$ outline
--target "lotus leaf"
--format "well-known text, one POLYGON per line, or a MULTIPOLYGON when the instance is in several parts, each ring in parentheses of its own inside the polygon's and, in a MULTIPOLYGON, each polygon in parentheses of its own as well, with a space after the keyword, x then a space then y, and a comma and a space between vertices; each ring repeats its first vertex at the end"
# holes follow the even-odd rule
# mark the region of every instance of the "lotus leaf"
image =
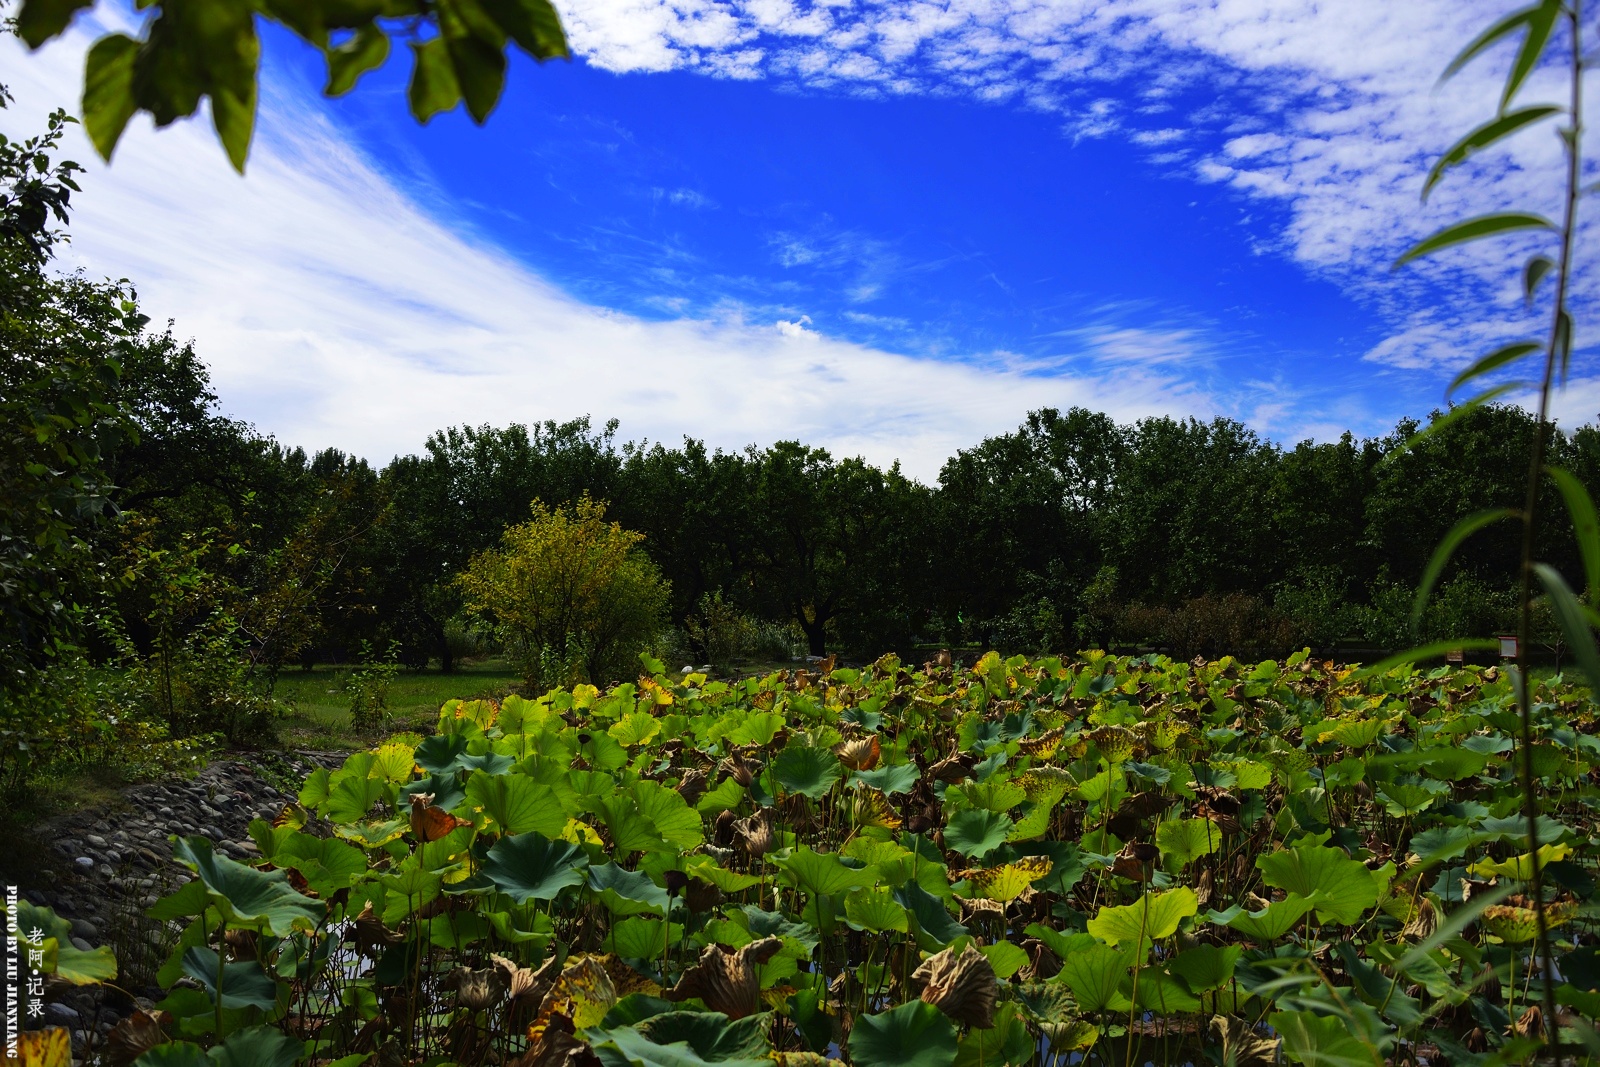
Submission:
POLYGON ((294 930, 315 928, 323 917, 324 905, 295 891, 283 871, 264 871, 255 869, 214 853, 211 842, 201 836, 175 839, 174 857, 191 869, 205 886, 213 904, 230 926, 257 929, 278 937, 286 936, 294 930))
POLYGON ((857 1016, 848 1043, 851 1062, 861 1067, 953 1067, 957 1053, 956 1031, 950 1021, 934 1006, 919 1000, 912 1000, 888 1011, 873 1015, 857 1016))
POLYGON ((580 846, 566 842, 556 842, 534 831, 503 838, 487 851, 482 873, 500 890, 519 903, 530 899, 553 900, 564 888, 583 884, 588 866, 587 855, 580 846))
POLYGON ((1256 862, 1267 884, 1314 900, 1316 915, 1320 921, 1354 924, 1367 909, 1376 905, 1380 892, 1369 871, 1360 863, 1351 859, 1340 849, 1318 846, 1283 850, 1260 857, 1256 862))

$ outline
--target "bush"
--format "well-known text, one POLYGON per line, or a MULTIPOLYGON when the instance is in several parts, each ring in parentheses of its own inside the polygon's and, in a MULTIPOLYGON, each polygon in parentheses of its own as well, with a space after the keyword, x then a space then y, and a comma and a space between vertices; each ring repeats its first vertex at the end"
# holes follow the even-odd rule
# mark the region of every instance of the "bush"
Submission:
POLYGON ((351 728, 361 732, 370 732, 382 726, 388 717, 388 690, 401 669, 392 649, 388 657, 380 659, 373 657, 369 647, 363 647, 363 665, 351 672, 345 680, 344 689, 350 697, 351 728))
POLYGON ((1197 656, 1213 659, 1228 654, 1240 659, 1273 656, 1293 650, 1303 644, 1302 634, 1295 622, 1255 597, 1240 593, 1203 595, 1174 606, 1131 605, 1122 612, 1116 629, 1120 638, 1139 640, 1168 649, 1175 658, 1187 659, 1197 656))
POLYGON ((531 521, 504 530, 501 547, 478 554, 458 579, 470 613, 494 629, 518 665, 531 692, 582 680, 603 684, 627 678, 637 669, 637 657, 661 630, 670 588, 656 566, 638 547, 644 536, 604 521, 605 506, 585 497, 573 507, 551 509, 536 500, 531 521))

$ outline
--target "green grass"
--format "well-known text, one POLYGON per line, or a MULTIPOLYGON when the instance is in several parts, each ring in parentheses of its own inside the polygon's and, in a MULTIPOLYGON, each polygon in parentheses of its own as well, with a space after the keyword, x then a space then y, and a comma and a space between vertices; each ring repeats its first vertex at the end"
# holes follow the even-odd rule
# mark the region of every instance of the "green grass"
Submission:
MULTIPOLYGON (((280 674, 274 696, 290 708, 279 728, 282 742, 290 747, 336 749, 365 747, 371 740, 353 731, 350 724, 350 698, 344 689, 351 667, 320 666, 308 672, 293 668, 280 674)), ((400 672, 388 690, 390 729, 406 729, 436 722, 439 707, 451 698, 501 697, 521 682, 521 677, 499 660, 483 660, 462 665, 449 674, 433 669, 400 672)))

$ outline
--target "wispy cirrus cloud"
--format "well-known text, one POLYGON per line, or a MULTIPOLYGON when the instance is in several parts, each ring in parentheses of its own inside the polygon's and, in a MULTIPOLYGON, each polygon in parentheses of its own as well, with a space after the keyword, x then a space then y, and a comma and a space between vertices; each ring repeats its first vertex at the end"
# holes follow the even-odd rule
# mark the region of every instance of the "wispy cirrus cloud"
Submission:
MULTIPOLYGON (((1316 0, 868 0, 847 4, 785 0, 595 0, 564 11, 578 50, 593 64, 616 71, 690 69, 718 76, 778 78, 813 87, 872 94, 943 93, 1014 103, 1060 114, 1069 137, 1123 136, 1150 151, 1152 164, 1283 210, 1283 224, 1256 244, 1380 309, 1393 328, 1365 353, 1367 361, 1405 371, 1449 365, 1506 329, 1527 326, 1506 267, 1506 246, 1462 248, 1391 279, 1386 268, 1401 250, 1447 220, 1514 205, 1553 213, 1557 207, 1559 146, 1548 130, 1481 153, 1424 206, 1418 199, 1421 178, 1436 153, 1494 111, 1499 78, 1491 55, 1439 88, 1435 79, 1451 56, 1504 9, 1493 0, 1348 0, 1334 5, 1316 0)), ((1600 310, 1600 280, 1586 256, 1577 295, 1584 308, 1600 310)), ((1553 95, 1556 74, 1537 74, 1526 93, 1531 100, 1553 95)))
MULTIPOLYGON (((340 447, 379 460, 418 449, 426 433, 448 425, 616 416, 628 437, 672 441, 689 434, 726 449, 794 437, 933 478, 946 457, 988 434, 1009 430, 1029 407, 1081 404, 1127 419, 1161 413, 1211 414, 1218 407, 1201 387, 1157 367, 1138 368, 1111 381, 1085 369, 1017 367, 1002 354, 974 354, 957 361, 929 360, 831 338, 794 313, 757 319, 735 304, 712 313, 653 321, 576 301, 449 216, 425 210, 330 125, 315 98, 289 84, 269 80, 248 178, 231 173, 208 127, 194 121, 154 134, 141 119, 124 138, 112 167, 99 164, 81 134, 73 132, 67 153, 89 165, 74 212, 67 262, 91 275, 135 278, 145 311, 197 340, 228 410, 295 445, 340 447)), ((49 109, 75 96, 88 30, 27 57, 13 40, 0 41, 16 106, 0 113, 0 127, 11 133, 35 129, 49 109)))

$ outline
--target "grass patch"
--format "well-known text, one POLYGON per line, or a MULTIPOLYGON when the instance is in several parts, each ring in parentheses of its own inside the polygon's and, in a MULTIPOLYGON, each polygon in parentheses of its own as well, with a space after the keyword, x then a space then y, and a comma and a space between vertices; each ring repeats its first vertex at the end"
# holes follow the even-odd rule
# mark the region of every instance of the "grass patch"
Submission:
MULTIPOLYGON (((352 730, 350 722, 350 694, 344 688, 352 670, 350 666, 319 666, 309 671, 292 669, 280 674, 274 696, 290 707, 279 728, 282 743, 289 747, 321 749, 351 749, 365 747, 371 740, 352 730)), ((387 692, 391 729, 414 729, 435 724, 440 706, 449 699, 500 698, 521 682, 521 676, 500 660, 489 659, 467 663, 449 674, 433 668, 399 673, 387 692)))

